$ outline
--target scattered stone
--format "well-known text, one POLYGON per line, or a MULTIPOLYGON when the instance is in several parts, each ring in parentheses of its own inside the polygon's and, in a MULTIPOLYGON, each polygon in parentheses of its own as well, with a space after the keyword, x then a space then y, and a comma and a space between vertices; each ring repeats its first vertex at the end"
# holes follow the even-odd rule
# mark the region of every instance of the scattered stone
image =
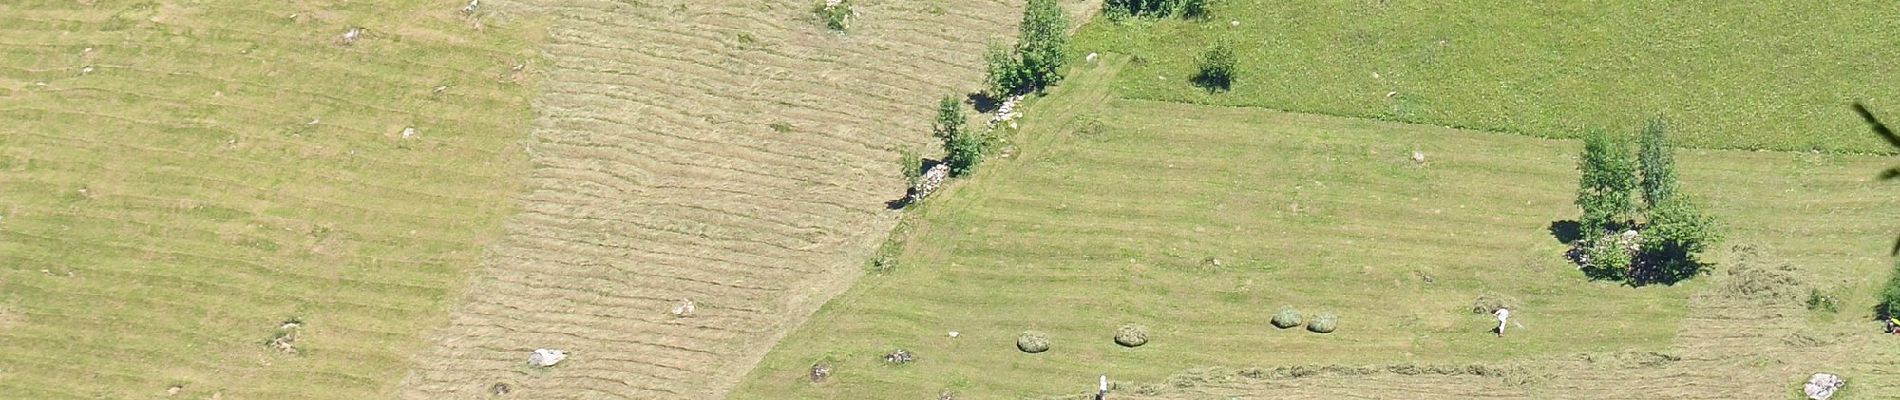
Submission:
POLYGON ((403 139, 408 139, 412 138, 417 135, 417 130, 412 127, 405 127, 400 134, 403 139))
POLYGON ((940 392, 938 400, 955 400, 956 398, 955 392, 946 389, 946 390, 940 392))
POLYGON ((1097 61, 1098 55, 1097 53, 1091 52, 1085 58, 1086 63, 1093 65, 1097 61))
POLYGON ((906 364, 914 360, 914 358, 912 354, 906 350, 900 349, 884 355, 884 362, 891 364, 906 364))
POLYGON ((820 383, 830 376, 832 372, 832 368, 830 365, 823 363, 815 363, 810 369, 809 378, 812 383, 820 383))
POLYGON ((948 333, 948 337, 952 338, 956 338, 960 336, 960 333, 957 331, 949 331, 948 333))
POLYGON ((529 357, 529 363, 534 366, 541 367, 552 367, 567 358, 566 352, 561 350, 547 349, 543 348, 534 350, 529 357))
POLYGON ((359 40, 364 32, 364 29, 357 27, 350 27, 345 33, 341 35, 341 40, 344 45, 353 45, 359 40))
POLYGON ((1233 27, 1238 27, 1240 24, 1240 22, 1236 20, 1232 20, 1231 22, 1230 20, 1230 26, 1233 27))
POLYGON ((1026 353, 1039 353, 1047 351, 1050 347, 1050 341, 1046 333, 1038 331, 1025 331, 1018 336, 1017 343, 1018 349, 1026 353))
POLYGON ((690 299, 682 299, 680 303, 676 304, 670 311, 675 317, 688 317, 692 316, 695 310, 695 303, 690 299))
POLYGON ((512 386, 506 383, 498 382, 491 386, 491 392, 496 396, 504 396, 512 392, 512 386))
POLYGON ((1307 324, 1307 330, 1316 333, 1331 333, 1335 331, 1337 324, 1335 315, 1330 314, 1321 314, 1307 324))
POLYGON ((94 67, 90 66, 85 66, 79 71, 83 74, 89 74, 93 72, 94 71, 94 67))
POLYGON ((1302 325, 1304 322, 1300 313, 1296 310, 1290 307, 1283 307, 1271 320, 1271 324, 1277 328, 1284 329, 1302 325))
POLYGON ((1002 122, 1008 122, 1022 115, 1019 113, 1015 112, 1015 108, 1024 97, 1023 95, 1015 95, 1004 100, 997 108, 994 115, 986 124, 988 129, 995 129, 998 124, 1002 122))
POLYGON ((1147 341, 1148 331, 1144 326, 1131 324, 1126 324, 1117 329, 1114 340, 1117 344, 1127 347, 1138 347, 1144 345, 1147 341))
POLYGON ((1414 150, 1411 154, 1411 158, 1415 163, 1422 164, 1426 161, 1425 156, 1423 152, 1418 150, 1414 150))
POLYGON ((470 0, 461 10, 462 13, 467 14, 473 14, 477 9, 479 0, 470 0))
POLYGON ((1211 256, 1204 259, 1203 262, 1206 266, 1214 268, 1219 268, 1223 267, 1222 261, 1216 257, 1211 256))
POLYGON ((1804 386, 1803 391, 1807 398, 1813 400, 1827 400, 1838 390, 1845 386, 1846 382, 1844 379, 1832 374, 1822 373, 1815 373, 1807 382, 1804 386))
POLYGON ((168 387, 165 392, 168 397, 177 395, 183 389, 182 385, 175 384, 168 387))
POLYGON ((949 172, 949 167, 943 163, 939 163, 923 174, 917 185, 911 188, 907 201, 914 203, 920 201, 940 187, 943 182, 947 179, 949 172))

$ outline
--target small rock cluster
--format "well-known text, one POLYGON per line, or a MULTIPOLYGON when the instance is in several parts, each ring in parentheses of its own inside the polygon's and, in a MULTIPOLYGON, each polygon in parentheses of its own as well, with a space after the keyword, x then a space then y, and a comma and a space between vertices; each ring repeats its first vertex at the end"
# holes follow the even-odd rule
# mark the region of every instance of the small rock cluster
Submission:
POLYGON ((295 345, 300 336, 301 328, 301 322, 294 319, 285 322, 278 327, 277 332, 266 344, 272 349, 287 354, 297 355, 299 352, 295 345))
POLYGON ((1846 382, 1844 379, 1836 375, 1824 373, 1815 373, 1804 386, 1803 391, 1807 398, 1813 400, 1827 400, 1838 390, 1845 386, 1846 382))
POLYGON ((912 202, 916 202, 920 201, 939 187, 947 178, 949 174, 949 167, 945 164, 939 163, 924 173, 917 185, 911 188, 907 201, 912 202))
POLYGON ((987 122, 986 126, 990 129, 995 129, 999 123, 1010 121, 1021 116, 1021 114, 1014 111, 1015 107, 1024 97, 1023 95, 1015 95, 1006 99, 1000 104, 992 118, 987 122))
POLYGON ((818 383, 823 381, 830 376, 832 372, 832 368, 830 365, 823 363, 817 363, 812 366, 808 375, 811 382, 818 383))
POLYGON ((1635 230, 1628 230, 1620 234, 1607 236, 1594 240, 1581 240, 1574 242, 1566 253, 1567 257, 1577 264, 1580 269, 1590 264, 1589 249, 1598 241, 1609 240, 1632 255, 1640 253, 1642 240, 1639 232, 1635 230))
POLYGON ((914 360, 914 356, 906 350, 899 349, 884 355, 884 362, 891 364, 906 364, 914 360))

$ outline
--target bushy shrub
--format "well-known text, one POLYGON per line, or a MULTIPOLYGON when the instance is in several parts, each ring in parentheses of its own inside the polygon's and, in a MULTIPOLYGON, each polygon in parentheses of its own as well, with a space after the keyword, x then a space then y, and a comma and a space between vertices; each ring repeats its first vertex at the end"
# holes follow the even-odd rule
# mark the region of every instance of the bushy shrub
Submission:
POLYGON ((1171 15, 1181 8, 1183 0, 1107 0, 1104 4, 1104 12, 1137 16, 1146 16, 1159 17, 1171 15))
POLYGON ((829 29, 842 32, 848 30, 850 19, 853 15, 851 0, 819 0, 814 8, 813 12, 829 29))
POLYGON ((999 99, 1011 96, 1020 91, 1026 85, 1021 61, 1010 49, 997 42, 990 42, 985 55, 986 77, 986 86, 990 96, 999 99))
POLYGON ((1285 329, 1302 325, 1304 322, 1300 313, 1296 310, 1290 307, 1284 307, 1272 318, 1271 322, 1276 328, 1285 329))
POLYGON ((1194 79, 1195 84, 1211 91, 1225 91, 1230 90, 1236 76, 1237 63, 1235 54, 1230 42, 1225 39, 1220 39, 1207 49, 1199 61, 1199 70, 1194 79))
POLYGON ((1184 17, 1191 18, 1205 18, 1211 13, 1210 6, 1211 0, 1181 0, 1181 13, 1184 17))
POLYGON ((1643 272, 1642 280, 1666 283, 1673 283, 1693 276, 1700 270, 1702 263, 1698 258, 1700 253, 1718 243, 1723 239, 1717 230, 1715 219, 1702 211, 1702 207, 1686 196, 1671 195, 1663 200, 1651 210, 1649 220, 1642 231, 1643 240, 1641 261, 1643 272))
POLYGON ((1625 248, 1618 244, 1614 235, 1600 237, 1592 242, 1588 250, 1588 260, 1584 267, 1586 274, 1595 279, 1622 280, 1628 275, 1632 261, 1632 257, 1625 248))
POLYGON ((1131 324, 1125 324, 1118 328, 1114 337, 1114 341, 1118 344, 1127 347, 1138 347, 1144 345, 1148 340, 1148 331, 1144 326, 1131 324))
POLYGON ((963 111, 962 103, 950 96, 945 96, 939 100, 936 114, 932 123, 932 134, 947 146, 954 137, 962 133, 967 122, 967 118, 963 111))
POLYGON ((1806 308, 1811 311, 1822 311, 1830 313, 1838 312, 1838 306, 1833 296, 1825 295, 1821 293, 1818 289, 1811 289, 1806 304, 1806 308))
POLYGON ((947 145, 945 161, 950 170, 951 176, 964 176, 970 172, 983 161, 989 144, 985 135, 977 132, 965 132, 954 136, 947 145))
POLYGON ((1026 331, 1021 333, 1017 339, 1017 346, 1019 350, 1028 353, 1038 353, 1046 351, 1050 348, 1050 340, 1046 333, 1038 331, 1026 331))
POLYGON ((1631 194, 1636 185, 1634 168, 1624 142, 1606 133, 1598 131, 1587 135, 1584 140, 1585 146, 1579 162, 1580 184, 1576 203, 1583 211, 1580 223, 1584 238, 1591 239, 1602 235, 1608 231, 1623 228, 1632 212, 1631 194))
POLYGON ((1330 333, 1334 332, 1337 326, 1337 318, 1332 314, 1320 314, 1307 324, 1307 330, 1317 333, 1330 333))
POLYGON ((1900 316, 1900 263, 1896 263, 1894 270, 1887 283, 1877 305, 1877 311, 1884 317, 1890 317, 1900 316))

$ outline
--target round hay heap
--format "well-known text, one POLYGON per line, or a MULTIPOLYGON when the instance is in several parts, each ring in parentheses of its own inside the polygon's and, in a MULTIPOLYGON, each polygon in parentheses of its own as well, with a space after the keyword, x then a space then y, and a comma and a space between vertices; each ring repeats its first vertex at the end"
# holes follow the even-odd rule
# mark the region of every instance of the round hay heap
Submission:
POLYGON ((1047 334, 1039 331, 1025 331, 1018 336, 1017 343, 1018 349, 1026 353, 1040 353, 1048 350, 1050 346, 1050 341, 1047 334))
POLYGON ((1302 325, 1304 321, 1298 311, 1290 307, 1284 307, 1272 318, 1271 322, 1276 328, 1285 329, 1302 325))
POLYGON ((1148 331, 1144 326, 1132 324, 1126 324, 1118 328, 1114 337, 1116 343, 1125 347, 1138 347, 1144 345, 1147 341, 1148 331))
POLYGON ((1317 333, 1330 333, 1334 332, 1337 326, 1336 317, 1332 314, 1320 314, 1312 321, 1308 323, 1306 327, 1309 331, 1317 333))

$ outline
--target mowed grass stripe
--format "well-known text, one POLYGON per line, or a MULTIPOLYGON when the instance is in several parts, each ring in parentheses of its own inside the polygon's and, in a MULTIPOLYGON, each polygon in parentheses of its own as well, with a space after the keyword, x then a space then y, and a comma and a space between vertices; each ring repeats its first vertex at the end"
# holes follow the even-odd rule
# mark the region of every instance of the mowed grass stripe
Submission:
MULTIPOLYGON (((655 6, 586 1, 520 4, 557 17, 546 51, 552 64, 540 104, 536 170, 524 208, 532 211, 510 223, 510 238, 497 245, 489 276, 475 290, 493 297, 469 302, 434 353, 441 362, 416 370, 404 395, 415 398, 473 395, 493 382, 511 382, 524 393, 582 397, 619 392, 620 385, 638 389, 626 396, 718 397, 776 337, 856 273, 857 259, 890 221, 882 203, 897 196, 892 149, 926 144, 927 109, 938 96, 967 93, 949 82, 976 82, 978 54, 956 61, 941 49, 980 49, 982 39, 943 34, 947 31, 1007 32, 1007 26, 986 26, 941 15, 904 16, 904 20, 937 25, 835 35, 812 23, 805 5, 718 2, 655 6), (526 352, 530 346, 558 346, 613 363, 575 358, 545 376, 521 375, 512 360, 489 352, 526 352), (610 345, 623 336, 701 350, 707 354, 644 354, 610 345), (520 303, 573 318, 523 317, 495 305, 520 303), (664 312, 682 297, 696 300, 699 316, 675 319, 664 312), (643 361, 691 370, 628 368, 618 363, 643 361), (559 290, 523 284, 571 280, 559 290), (621 292, 635 294, 604 303, 593 296, 621 292), (705 331, 713 321, 733 328, 705 331), (781 133, 770 126, 780 122, 793 128, 781 133)), ((979 3, 942 5, 991 20, 1014 20, 1014 6, 979 3)))
POLYGON ((10 40, 0 50, 10 68, 0 69, 0 131, 0 183, 10 188, 0 196, 0 236, 14 238, 0 255, 14 266, 0 284, 0 312, 18 316, 35 329, 9 328, 0 343, 0 361, 61 348, 71 369, 13 369, 4 385, 11 394, 60 387, 50 398, 135 397, 163 392, 167 385, 183 384, 186 397, 334 398, 386 395, 418 333, 445 304, 459 278, 454 259, 472 259, 478 238, 508 206, 491 201, 511 190, 512 131, 526 126, 526 87, 496 80, 508 60, 529 58, 520 27, 495 26, 476 34, 449 9, 420 4, 380 4, 375 14, 323 5, 228 6, 106 2, 74 8, 72 3, 15 3, 4 7, 10 40), (272 355, 261 343, 281 321, 294 315, 306 319, 301 357, 272 355), (334 36, 355 23, 372 31, 357 47, 339 47, 334 36), (423 137, 399 145, 397 131, 412 125, 423 137), (87 379, 107 370, 125 371, 121 379, 87 379), (430 97, 430 87, 452 85, 442 97, 430 97), (65 22, 21 22, 51 16, 65 22), (301 128, 313 116, 324 122, 301 128))
MULTIPOLYGON (((1465 131, 1265 111, 1117 99, 1089 100, 1088 88, 1070 84, 1032 105, 1014 157, 994 162, 925 206, 896 272, 865 278, 777 347, 734 395, 803 398, 928 396, 948 387, 966 396, 1070 393, 1104 372, 1125 381, 1152 382, 1188 368, 1328 364, 1521 363, 1541 368, 1573 353, 1669 350, 1692 358, 1738 351, 1737 357, 1783 357, 1780 340, 1804 322, 1781 311, 1762 321, 1761 309, 1687 300, 1691 292, 1715 293, 1722 277, 1638 290, 1586 279, 1560 257, 1564 248, 1548 231, 1550 223, 1574 217, 1576 143, 1465 131), (1473 297, 1492 291, 1516 298, 1526 327, 1502 342, 1483 333, 1487 318, 1467 311, 1473 297), (1345 328, 1331 336, 1273 330, 1266 321, 1283 304, 1308 313, 1338 312, 1345 328), (1107 341, 1115 326, 1128 322, 1146 324, 1156 341, 1137 349, 1123 349, 1107 341), (1015 333, 1028 329, 1048 330, 1057 340, 1048 354, 1023 355, 1011 346, 1015 333), (898 348, 913 351, 922 361, 905 366, 883 366, 876 356, 898 348), (830 383, 812 385, 803 378, 814 361, 835 366, 830 383), (1754 319, 1682 318, 1694 308, 1754 319), (1409 160, 1414 148, 1427 155, 1423 166, 1409 160), (1103 129, 1080 129, 1097 120, 1103 129)), ((1733 241, 1798 261, 1804 276, 1858 276, 1881 271, 1877 214, 1900 201, 1891 194, 1848 200, 1878 189, 1866 173, 1881 169, 1880 157, 1685 150, 1678 155, 1685 190, 1711 204, 1733 241), (1862 229, 1872 232, 1863 245, 1837 242, 1862 229), (1846 226, 1839 236, 1791 226, 1846 226)), ((1720 385, 1723 370, 1766 378, 1784 367, 1694 365, 1663 371, 1695 382, 1656 388, 1680 396, 1699 386, 1720 385)), ((1535 393, 1574 399, 1640 393, 1596 379, 1580 385, 1559 379, 1535 393)), ((1820 279, 1817 286, 1856 300, 1875 290, 1873 281, 1820 279)), ((1708 397, 1731 397, 1766 389, 1755 384, 1703 390, 1708 397)), ((1341 392, 1367 393, 1396 376, 1340 385, 1341 392)), ((1730 259, 1726 246, 1710 256, 1719 272, 1730 259)), ((1121 62, 1113 56, 1095 69, 1115 69, 1121 62)), ((1074 74, 1085 82, 1096 72, 1085 66, 1074 74)))

